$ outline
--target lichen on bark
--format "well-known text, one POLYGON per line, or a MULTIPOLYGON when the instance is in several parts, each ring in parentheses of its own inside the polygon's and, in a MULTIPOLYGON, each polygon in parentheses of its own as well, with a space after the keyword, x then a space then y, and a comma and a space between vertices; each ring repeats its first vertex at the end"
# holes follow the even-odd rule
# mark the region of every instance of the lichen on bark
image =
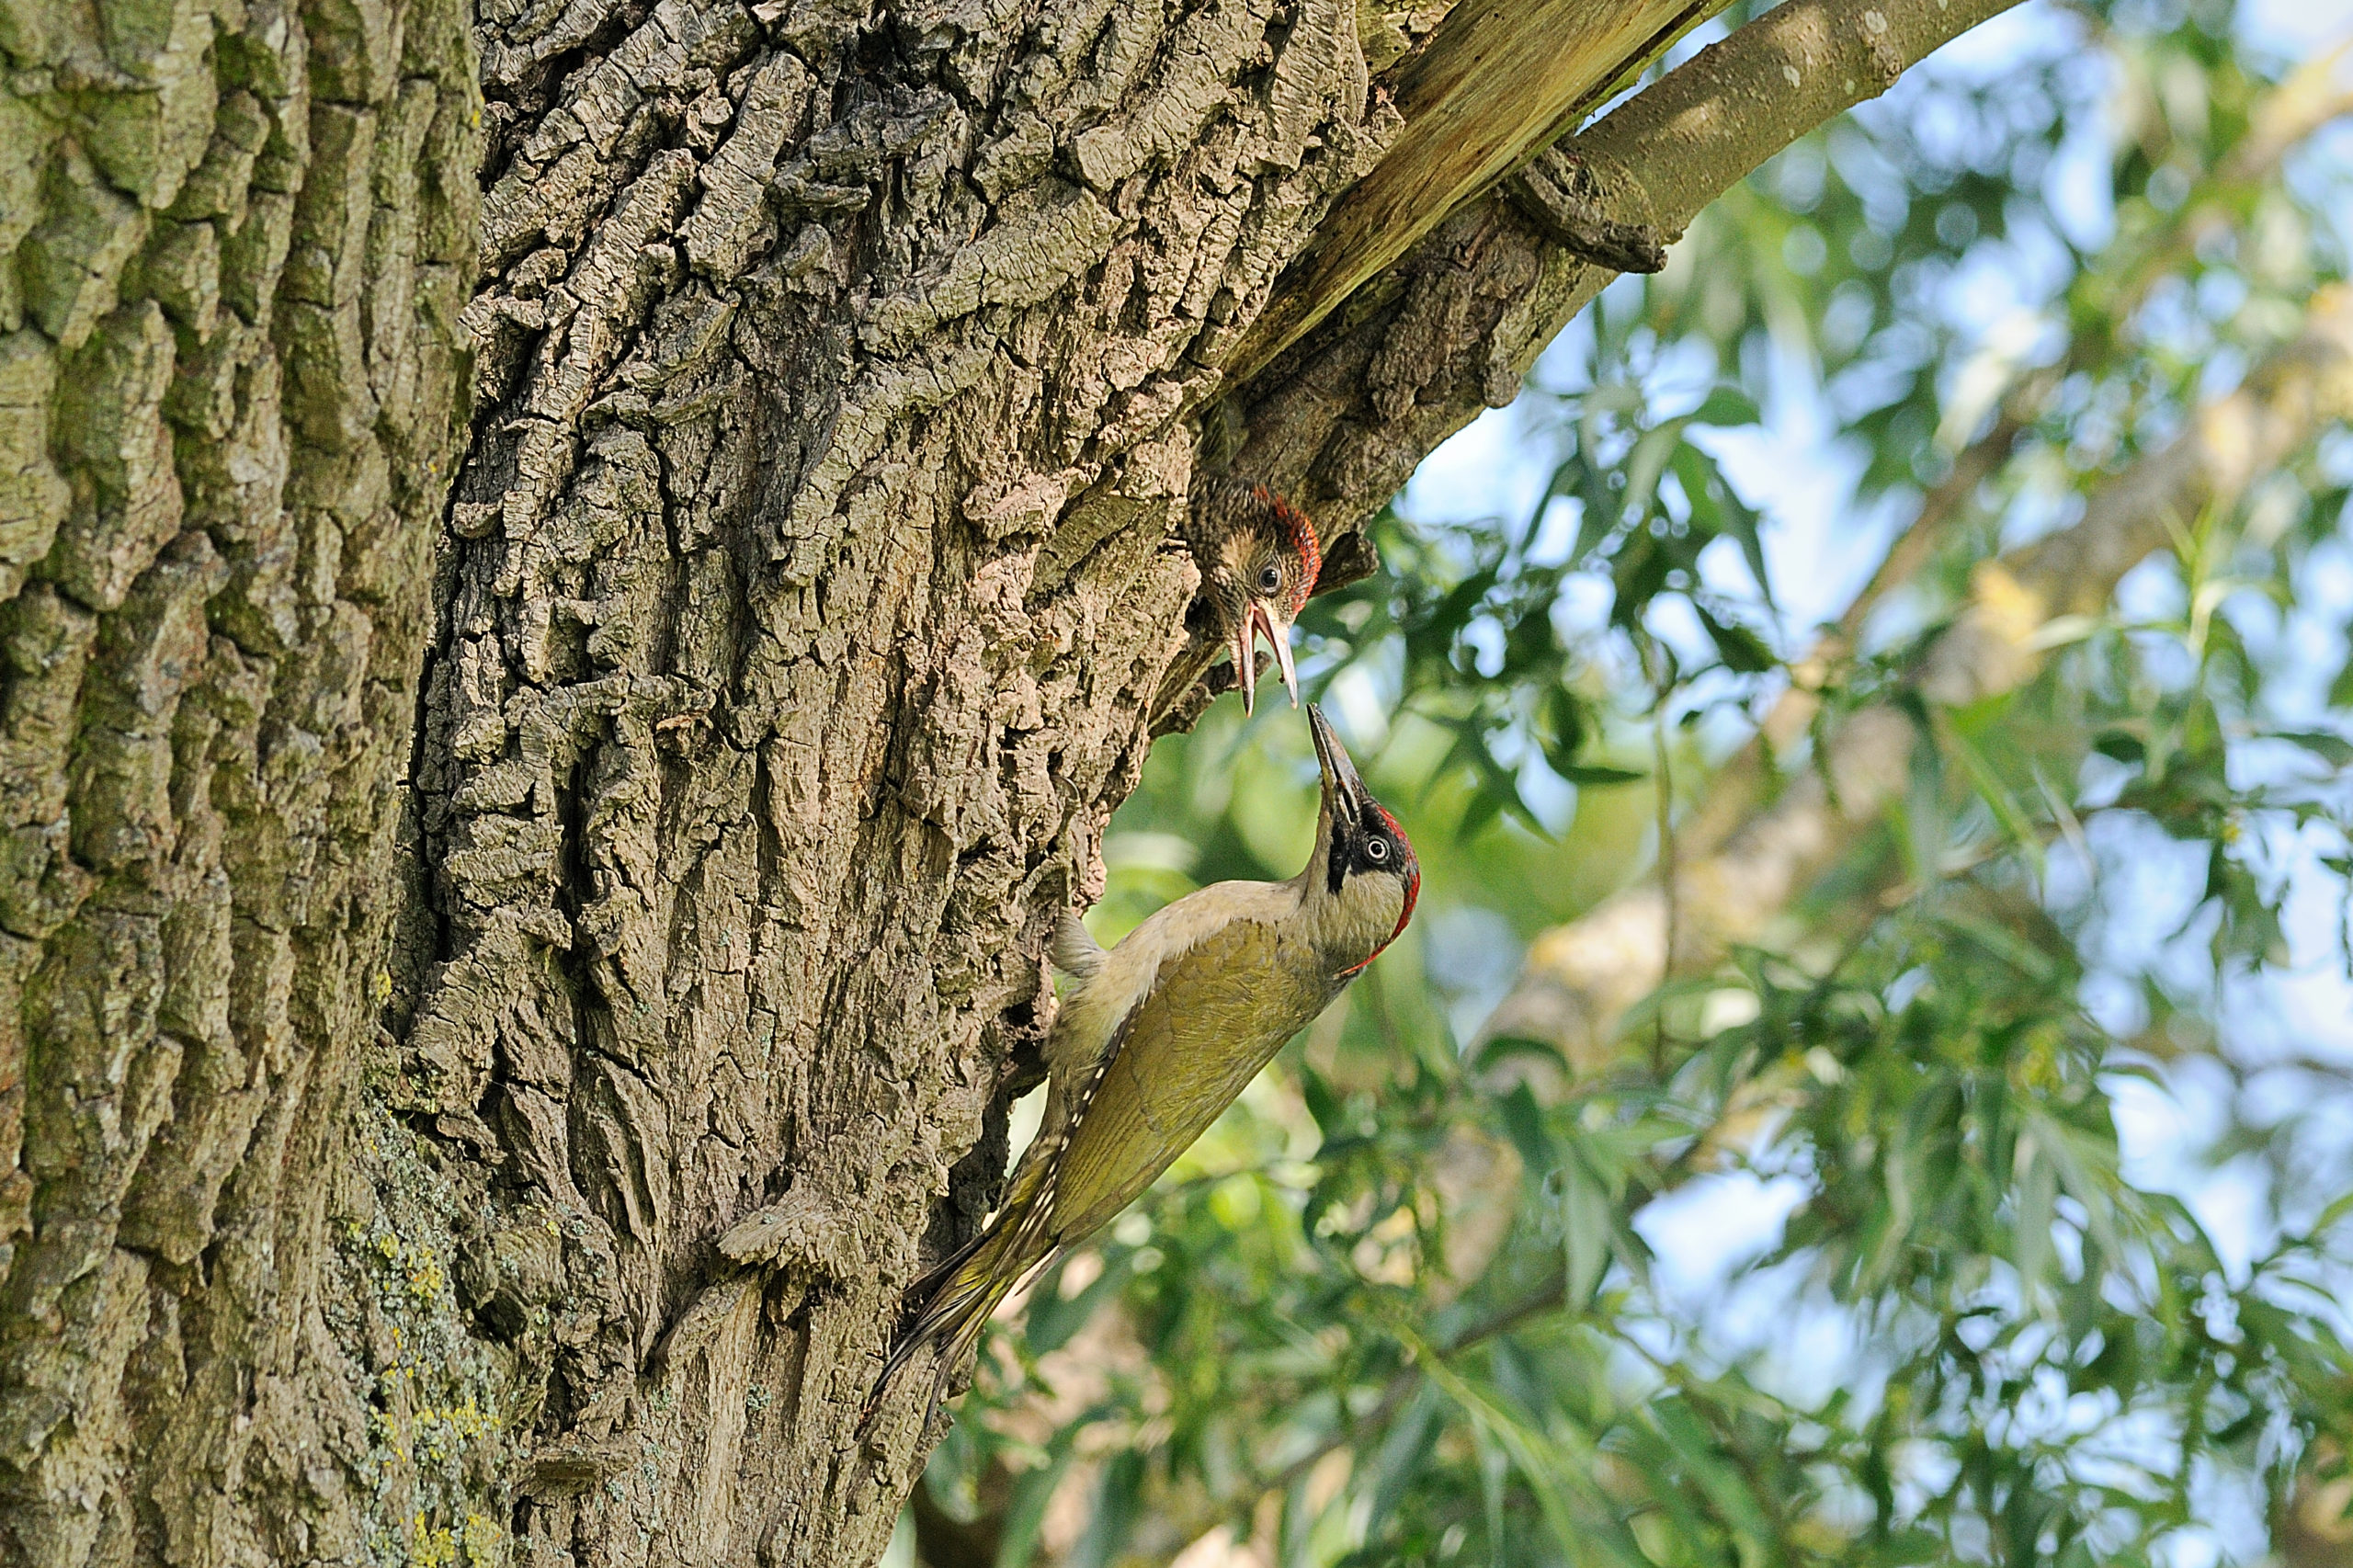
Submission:
POLYGON ((9 74, 0 123, 0 1561, 325 1558, 356 1552, 368 1380, 333 1328, 332 1194, 346 1178, 355 1079, 372 1039, 380 969, 433 539, 460 429, 458 314, 472 278, 477 94, 462 10, 441 0, 294 7, 264 0, 152 0, 89 8, 17 5, 0 17, 9 74))

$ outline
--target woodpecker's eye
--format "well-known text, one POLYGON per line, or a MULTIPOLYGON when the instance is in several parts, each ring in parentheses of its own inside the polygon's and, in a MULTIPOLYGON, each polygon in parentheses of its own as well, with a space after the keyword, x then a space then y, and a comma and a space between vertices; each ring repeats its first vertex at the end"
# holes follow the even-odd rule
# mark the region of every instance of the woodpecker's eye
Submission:
POLYGON ((1384 863, 1390 856, 1390 845, 1384 837, 1374 836, 1368 839, 1364 850, 1367 859, 1376 864, 1384 863))
POLYGON ((1276 566, 1270 564, 1261 569, 1256 581, 1257 591, 1263 595, 1270 595, 1280 587, 1280 574, 1276 566))

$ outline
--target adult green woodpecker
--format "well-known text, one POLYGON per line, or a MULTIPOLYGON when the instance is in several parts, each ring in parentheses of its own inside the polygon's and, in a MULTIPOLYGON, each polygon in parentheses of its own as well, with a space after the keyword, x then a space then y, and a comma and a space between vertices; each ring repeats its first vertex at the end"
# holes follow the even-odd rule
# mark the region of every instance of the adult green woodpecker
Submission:
POLYGON ((990 1312, 1025 1276, 1060 1249, 1077 1244, 1123 1210, 1216 1119, 1286 1040, 1310 1022, 1406 927, 1419 892, 1418 863, 1404 832, 1368 790, 1319 709, 1306 710, 1323 778, 1315 849, 1302 872, 1284 882, 1226 881, 1196 891, 1162 909, 1106 951, 1067 914, 1055 940, 1054 962, 1078 982, 1063 1002, 1047 1040, 1048 1100, 1039 1131, 1013 1175, 1004 1202, 983 1232, 913 1289, 917 1306, 900 1335, 874 1393, 876 1406, 898 1372, 926 1346, 941 1345, 932 1398, 972 1348, 990 1312))

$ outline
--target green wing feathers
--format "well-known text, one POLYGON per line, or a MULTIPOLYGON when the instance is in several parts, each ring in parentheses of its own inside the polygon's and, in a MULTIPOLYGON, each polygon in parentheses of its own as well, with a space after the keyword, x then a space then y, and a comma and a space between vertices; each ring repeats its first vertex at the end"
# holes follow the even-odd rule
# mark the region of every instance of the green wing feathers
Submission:
POLYGON ((1311 1020, 1338 988, 1312 965, 1280 963, 1282 934, 1264 922, 1237 919, 1163 962, 1150 989, 1116 1028, 1050 1145, 1042 1139, 1024 1154, 1005 1202, 985 1230, 935 1274, 941 1281, 902 1331, 877 1390, 878 1403, 894 1376, 926 1345, 941 1343, 940 1382, 976 1344, 983 1323, 1019 1280, 1060 1246, 1082 1241, 1131 1202, 1211 1125, 1288 1039, 1311 1020))
POLYGON ((1057 1231, 1066 1241, 1077 1242, 1117 1215, 1206 1131, 1290 1036, 1321 1011, 1328 993, 1303 994, 1278 961, 1282 938, 1273 926, 1245 919, 1222 926, 1163 965, 1153 989, 1123 1028, 1124 1045, 1108 1057, 1100 1084, 1073 1124, 1057 1178, 1057 1231))
POLYGON ((1093 1081, 1083 1091, 1052 1146, 1034 1142, 1015 1171, 1006 1199, 983 1232, 933 1272, 941 1281, 899 1334, 870 1402, 869 1419, 901 1369, 926 1345, 944 1341, 931 1398, 936 1404, 947 1376, 976 1346, 983 1326, 995 1308, 1027 1273, 1051 1251, 1055 1244, 1051 1197, 1058 1166, 1074 1131, 1084 1126, 1086 1104, 1119 1054, 1142 1008, 1133 1009, 1114 1033, 1097 1064, 1093 1081))

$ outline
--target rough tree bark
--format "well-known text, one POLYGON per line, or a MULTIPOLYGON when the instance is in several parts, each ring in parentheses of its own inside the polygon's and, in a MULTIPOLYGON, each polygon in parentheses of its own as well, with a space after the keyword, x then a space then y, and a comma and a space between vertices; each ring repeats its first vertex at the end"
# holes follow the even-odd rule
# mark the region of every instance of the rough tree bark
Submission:
POLYGON ((398 1483, 377 1480, 376 1290, 393 1277, 341 1237, 372 1204, 368 1174, 351 1163, 398 885, 401 767, 410 747, 435 534, 463 427, 460 312, 473 283, 477 91, 464 8, 453 0, 372 0, 298 9, 278 0, 27 0, 0 8, 8 90, 0 106, 0 1561, 42 1562, 360 1560, 398 1483))
MULTIPOLYGON (((1191 569, 1166 543, 1204 445, 1307 498, 1329 534, 1379 505, 1434 441, 1514 391, 1526 362, 1607 276, 1561 244, 1560 201, 1671 230, 1758 161, 2006 0, 1797 0, 1668 78, 1511 194, 1477 195, 1241 386, 1221 367, 1296 279, 1326 212, 1400 135, 1387 83, 1445 45, 1444 6, 917 0, 886 14, 840 0, 7 0, 0 150, 0 1562, 860 1562, 879 1553, 928 1441, 908 1403, 854 1432, 899 1293, 927 1256, 979 1221, 1004 1165, 1004 1108, 1044 1019, 1040 951, 1053 912, 1099 886, 1098 835, 1142 764, 1144 708, 1178 642, 1191 569)), ((1701 7, 1671 6, 1547 91, 1552 125, 1701 7)))

